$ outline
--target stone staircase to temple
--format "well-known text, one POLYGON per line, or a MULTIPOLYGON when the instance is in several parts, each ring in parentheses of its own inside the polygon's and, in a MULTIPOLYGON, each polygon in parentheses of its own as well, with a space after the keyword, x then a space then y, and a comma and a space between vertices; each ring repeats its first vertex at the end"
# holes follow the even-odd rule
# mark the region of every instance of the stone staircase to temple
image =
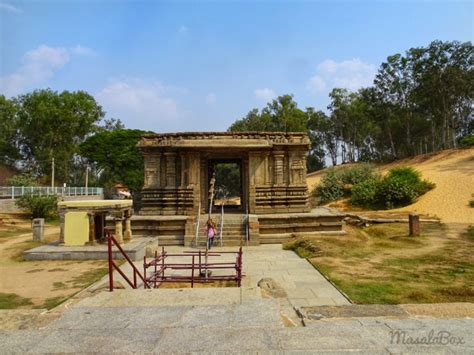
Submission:
MULTIPOLYGON (((224 215, 224 223, 222 237, 222 246, 240 246, 242 241, 245 246, 246 230, 246 214, 229 213, 224 215)), ((208 217, 208 214, 200 216, 200 224, 198 242, 197 247, 201 247, 205 248, 207 238, 205 228, 208 217)), ((214 243, 215 246, 220 246, 220 240, 219 236, 221 223, 221 215, 213 215, 212 218, 217 223, 216 232, 214 243)))

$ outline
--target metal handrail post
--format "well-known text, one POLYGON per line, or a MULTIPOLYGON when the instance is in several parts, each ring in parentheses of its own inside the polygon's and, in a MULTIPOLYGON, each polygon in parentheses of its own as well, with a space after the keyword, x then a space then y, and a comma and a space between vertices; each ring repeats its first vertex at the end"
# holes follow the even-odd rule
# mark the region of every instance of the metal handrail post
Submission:
POLYGON ((195 238, 195 247, 198 247, 198 240, 199 234, 200 222, 201 206, 201 202, 199 202, 197 221, 196 227, 195 238))
POLYGON ((224 201, 221 206, 221 215, 220 232, 220 245, 222 248, 223 244, 222 235, 223 234, 224 216, 224 201))
POLYGON ((108 258, 109 278, 109 291, 112 292, 114 287, 113 282, 113 265, 112 246, 112 237, 109 233, 107 236, 108 242, 108 258))

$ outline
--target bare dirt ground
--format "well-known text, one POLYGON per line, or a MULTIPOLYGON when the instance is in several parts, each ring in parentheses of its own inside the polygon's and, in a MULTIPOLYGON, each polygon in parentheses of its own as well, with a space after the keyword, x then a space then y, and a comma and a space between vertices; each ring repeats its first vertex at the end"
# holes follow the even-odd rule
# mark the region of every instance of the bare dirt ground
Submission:
MULTIPOLYGON (((22 259, 22 251, 39 245, 37 242, 32 242, 32 232, 24 233, 24 230, 29 227, 29 221, 13 220, 8 220, 0 226, 0 276, 0 294, 15 294, 26 300, 23 305, 19 305, 18 308, 50 308, 79 291, 89 284, 106 265, 106 261, 26 261, 22 259), (15 228, 23 233, 14 235, 15 228), (14 222, 14 228, 12 226, 9 222, 14 222)), ((59 236, 59 226, 47 226, 45 230, 46 243, 58 240, 59 236)))
MULTIPOLYGON (((389 164, 380 165, 379 168, 383 174, 393 167, 402 166, 410 166, 419 171, 424 179, 427 179, 436 184, 435 188, 419 198, 414 204, 398 209, 386 211, 392 213, 416 212, 427 217, 438 217, 445 223, 474 223, 474 208, 469 206, 469 201, 474 198, 474 148, 468 149, 448 150, 435 154, 429 154, 407 159, 400 160, 389 164)), ((325 173, 325 169, 308 175, 308 186, 311 191, 318 184, 325 173)), ((341 167, 347 167, 351 165, 348 164, 341 167)))

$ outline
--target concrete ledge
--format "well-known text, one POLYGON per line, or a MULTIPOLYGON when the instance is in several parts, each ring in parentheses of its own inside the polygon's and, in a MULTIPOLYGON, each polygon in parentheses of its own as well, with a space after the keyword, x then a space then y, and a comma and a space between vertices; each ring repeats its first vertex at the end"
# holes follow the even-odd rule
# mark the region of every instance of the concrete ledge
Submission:
MULTIPOLYGON (((25 251, 24 256, 26 260, 108 260, 108 254, 107 245, 83 246, 64 246, 56 244, 49 244, 51 245, 42 246, 25 251)), ((136 238, 130 242, 122 245, 122 247, 132 261, 141 260, 145 254, 145 247, 150 244, 157 244, 157 238, 136 238)), ((123 257, 116 247, 114 247, 113 256, 115 260, 119 259, 123 259, 123 257)))

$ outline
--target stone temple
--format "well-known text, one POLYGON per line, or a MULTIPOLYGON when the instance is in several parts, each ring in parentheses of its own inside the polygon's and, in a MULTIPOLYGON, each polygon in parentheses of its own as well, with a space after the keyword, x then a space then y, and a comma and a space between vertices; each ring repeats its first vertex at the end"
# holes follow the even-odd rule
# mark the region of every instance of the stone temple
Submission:
POLYGON ((212 216, 217 223, 221 223, 221 214, 224 213, 223 245, 235 245, 247 238, 249 246, 264 243, 278 243, 296 234, 315 233, 341 233, 342 217, 324 209, 311 212, 306 179, 306 158, 310 143, 307 133, 259 132, 207 132, 202 133, 185 133, 155 134, 143 136, 138 145, 144 156, 144 169, 145 175, 140 212, 132 218, 133 236, 159 236, 159 245, 192 245, 196 236, 204 242, 204 226, 210 207, 210 189, 219 166, 233 166, 238 183, 233 204, 214 205, 212 216))

